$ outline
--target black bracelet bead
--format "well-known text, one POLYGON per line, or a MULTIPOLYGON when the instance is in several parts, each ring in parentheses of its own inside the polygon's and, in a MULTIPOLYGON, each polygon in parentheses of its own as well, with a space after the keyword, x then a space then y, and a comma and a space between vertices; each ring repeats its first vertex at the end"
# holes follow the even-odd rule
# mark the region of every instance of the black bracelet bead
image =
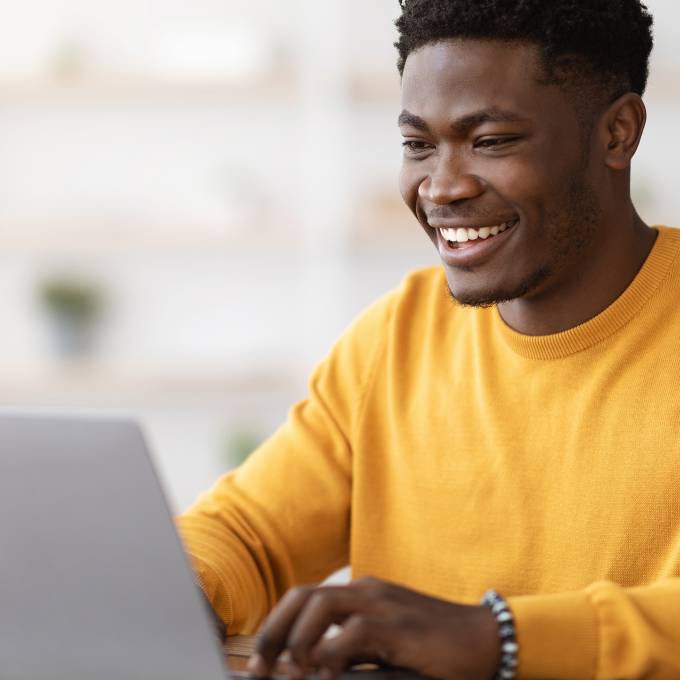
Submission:
POLYGON ((513 615, 505 599, 495 591, 488 591, 482 599, 481 603, 490 608, 499 626, 498 631, 501 644, 501 657, 499 667, 493 680, 515 680, 517 673, 519 648, 517 642, 513 615))

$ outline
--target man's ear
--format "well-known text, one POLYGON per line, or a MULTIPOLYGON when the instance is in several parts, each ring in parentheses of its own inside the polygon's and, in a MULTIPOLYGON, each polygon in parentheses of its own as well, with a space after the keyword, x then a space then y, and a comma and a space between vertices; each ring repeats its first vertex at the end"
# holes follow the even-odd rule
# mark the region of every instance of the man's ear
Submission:
POLYGON ((628 168, 637 149, 645 126, 647 115, 646 108, 641 97, 634 93, 627 93, 612 103, 603 117, 601 130, 605 147, 605 163, 611 170, 624 170, 628 168))

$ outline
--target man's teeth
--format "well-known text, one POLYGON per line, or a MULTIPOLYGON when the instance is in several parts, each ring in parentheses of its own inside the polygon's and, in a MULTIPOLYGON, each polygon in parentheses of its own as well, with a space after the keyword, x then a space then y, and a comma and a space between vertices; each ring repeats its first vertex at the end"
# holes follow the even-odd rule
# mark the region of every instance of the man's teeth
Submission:
POLYGON ((478 229, 470 228, 441 228, 440 230, 445 240, 455 243, 463 243, 480 239, 485 240, 491 236, 495 236, 509 228, 513 222, 507 222, 502 224, 490 227, 483 227, 478 229))

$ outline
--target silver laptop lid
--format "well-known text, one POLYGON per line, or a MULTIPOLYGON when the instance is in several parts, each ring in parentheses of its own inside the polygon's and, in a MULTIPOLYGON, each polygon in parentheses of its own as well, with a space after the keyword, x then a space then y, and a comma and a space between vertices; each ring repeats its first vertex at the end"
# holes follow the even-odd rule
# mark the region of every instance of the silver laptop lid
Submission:
POLYGON ((224 680, 226 672, 207 613, 182 550, 139 429, 134 423, 0 415, 0 677, 4 680, 189 680, 224 680))

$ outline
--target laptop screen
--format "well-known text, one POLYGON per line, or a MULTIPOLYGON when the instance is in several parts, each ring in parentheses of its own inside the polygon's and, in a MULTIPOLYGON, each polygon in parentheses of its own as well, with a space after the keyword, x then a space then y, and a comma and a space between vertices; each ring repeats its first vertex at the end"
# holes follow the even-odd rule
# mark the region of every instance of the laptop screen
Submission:
POLYGON ((131 422, 0 415, 0 666, 3 678, 15 680, 49 678, 76 680, 141 679, 148 680, 225 679, 226 671, 217 641, 178 538, 139 428, 131 422))

